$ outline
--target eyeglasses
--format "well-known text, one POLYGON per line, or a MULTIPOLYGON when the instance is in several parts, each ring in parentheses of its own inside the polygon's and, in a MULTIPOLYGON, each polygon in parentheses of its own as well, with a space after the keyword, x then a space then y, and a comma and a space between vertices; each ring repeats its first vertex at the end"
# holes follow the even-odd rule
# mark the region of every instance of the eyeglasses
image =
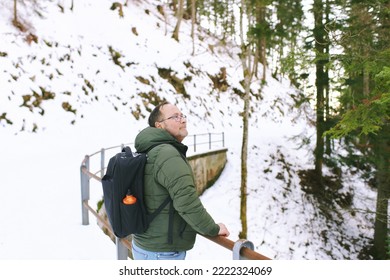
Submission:
POLYGON ((182 114, 180 115, 174 115, 165 119, 164 119, 158 122, 162 122, 170 119, 174 119, 177 122, 181 122, 183 118, 185 121, 187 118, 187 116, 182 114))

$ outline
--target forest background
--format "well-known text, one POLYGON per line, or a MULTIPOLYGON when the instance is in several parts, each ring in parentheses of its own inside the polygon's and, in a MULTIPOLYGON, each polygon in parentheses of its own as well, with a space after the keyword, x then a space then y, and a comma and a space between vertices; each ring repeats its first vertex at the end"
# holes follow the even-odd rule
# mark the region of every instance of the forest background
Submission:
MULTIPOLYGON (((351 151, 343 160, 350 165, 365 171, 371 187, 377 191, 373 242, 362 258, 389 259, 389 214, 388 203, 390 196, 390 128, 389 122, 390 108, 390 1, 384 0, 359 1, 355 0, 314 1, 282 0, 277 1, 265 0, 227 0, 213 1, 191 0, 159 1, 170 8, 178 19, 171 37, 180 42, 181 21, 185 20, 204 27, 219 38, 222 43, 235 42, 241 49, 240 57, 243 71, 242 89, 236 92, 243 101, 244 107, 241 114, 243 122, 241 185, 241 238, 246 238, 247 230, 246 214, 248 134, 248 121, 253 109, 251 105, 252 100, 262 98, 262 88, 267 82, 265 73, 270 70, 274 79, 287 77, 295 87, 301 90, 301 94, 297 97, 296 104, 309 103, 315 110, 316 141, 314 169, 302 171, 301 178, 305 183, 306 191, 330 208, 337 204, 349 205, 351 198, 335 196, 342 173, 339 168, 340 158, 332 157, 335 138, 343 139, 343 145, 351 151), (335 178, 323 173, 324 166, 332 168, 335 178), (257 91, 253 91, 253 83, 260 84, 257 91)), ((14 1, 13 25, 26 35, 26 40, 32 43, 37 40, 19 16, 18 8, 24 4, 39 5, 39 1, 14 1)), ((43 102, 56 98, 42 88, 42 94, 25 95, 22 107, 39 108, 43 102)), ((219 76, 215 77, 214 86, 224 91, 226 75, 222 68, 219 76)), ((0 124, 8 126, 15 124, 6 110, 0 113, 0 124)), ((112 2, 112 9, 121 14, 128 1, 112 2)), ((72 9, 77 0, 69 1, 58 1, 58 7, 72 9)), ((39 131, 39 123, 22 129, 33 131, 39 131)), ((70 104, 63 104, 63 109, 76 114, 70 104)), ((8 55, 0 51, 0 57, 8 55)))

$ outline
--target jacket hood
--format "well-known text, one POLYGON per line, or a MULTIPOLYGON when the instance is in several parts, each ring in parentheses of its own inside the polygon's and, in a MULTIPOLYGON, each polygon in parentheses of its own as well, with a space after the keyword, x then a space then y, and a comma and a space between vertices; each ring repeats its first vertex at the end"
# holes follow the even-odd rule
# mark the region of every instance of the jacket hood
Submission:
POLYGON ((170 134, 165 130, 153 127, 147 127, 138 134, 135 139, 135 147, 138 152, 147 152, 151 148, 157 145, 162 144, 170 144, 174 146, 181 153, 185 156, 188 148, 187 146, 179 142, 170 134))

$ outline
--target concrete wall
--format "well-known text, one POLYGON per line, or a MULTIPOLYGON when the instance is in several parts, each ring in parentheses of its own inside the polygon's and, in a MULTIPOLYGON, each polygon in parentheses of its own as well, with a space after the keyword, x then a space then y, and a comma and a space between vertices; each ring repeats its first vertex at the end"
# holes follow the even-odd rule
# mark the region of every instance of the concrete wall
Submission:
POLYGON ((201 194, 217 180, 224 168, 227 161, 227 149, 221 149, 191 156, 187 158, 191 166, 194 173, 196 187, 199 194, 201 194))

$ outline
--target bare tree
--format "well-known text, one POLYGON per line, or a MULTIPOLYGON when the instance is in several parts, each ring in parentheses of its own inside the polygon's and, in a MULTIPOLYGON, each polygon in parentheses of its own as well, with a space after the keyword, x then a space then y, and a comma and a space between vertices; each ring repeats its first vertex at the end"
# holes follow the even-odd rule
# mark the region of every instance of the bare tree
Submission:
MULTIPOLYGON (((256 65, 254 62, 258 60, 257 53, 254 52, 254 42, 250 37, 244 38, 245 33, 243 20, 244 12, 247 8, 244 0, 241 0, 240 19, 240 24, 241 60, 244 78, 244 93, 243 97, 244 103, 244 107, 242 115, 243 121, 243 133, 241 155, 241 175, 240 198, 240 216, 242 228, 239 237, 243 239, 247 239, 247 178, 248 174, 247 169, 248 143, 249 120, 250 100, 250 87, 252 83, 256 65)), ((250 18, 248 18, 248 25, 250 22, 250 18)))
MULTIPOLYGON (((260 38, 258 38, 257 46, 256 51, 258 53, 259 61, 255 61, 256 68, 256 70, 258 66, 258 62, 262 63, 263 67, 263 72, 262 79, 265 83, 266 77, 267 62, 266 53, 266 46, 267 42, 266 33, 262 31, 260 38)), ((256 12, 256 24, 260 26, 267 26, 266 17, 266 5, 265 1, 257 1, 255 6, 256 12)))
POLYGON ((192 55, 196 54, 195 53, 195 31, 196 15, 196 0, 191 0, 191 36, 193 44, 193 48, 192 55))
POLYGON ((181 22, 183 18, 184 10, 184 0, 180 0, 179 3, 179 7, 176 14, 177 18, 177 22, 175 28, 173 32, 172 38, 173 38, 177 41, 179 41, 179 33, 181 22))
POLYGON ((16 22, 18 21, 17 14, 17 0, 14 0, 14 17, 13 21, 16 22))

